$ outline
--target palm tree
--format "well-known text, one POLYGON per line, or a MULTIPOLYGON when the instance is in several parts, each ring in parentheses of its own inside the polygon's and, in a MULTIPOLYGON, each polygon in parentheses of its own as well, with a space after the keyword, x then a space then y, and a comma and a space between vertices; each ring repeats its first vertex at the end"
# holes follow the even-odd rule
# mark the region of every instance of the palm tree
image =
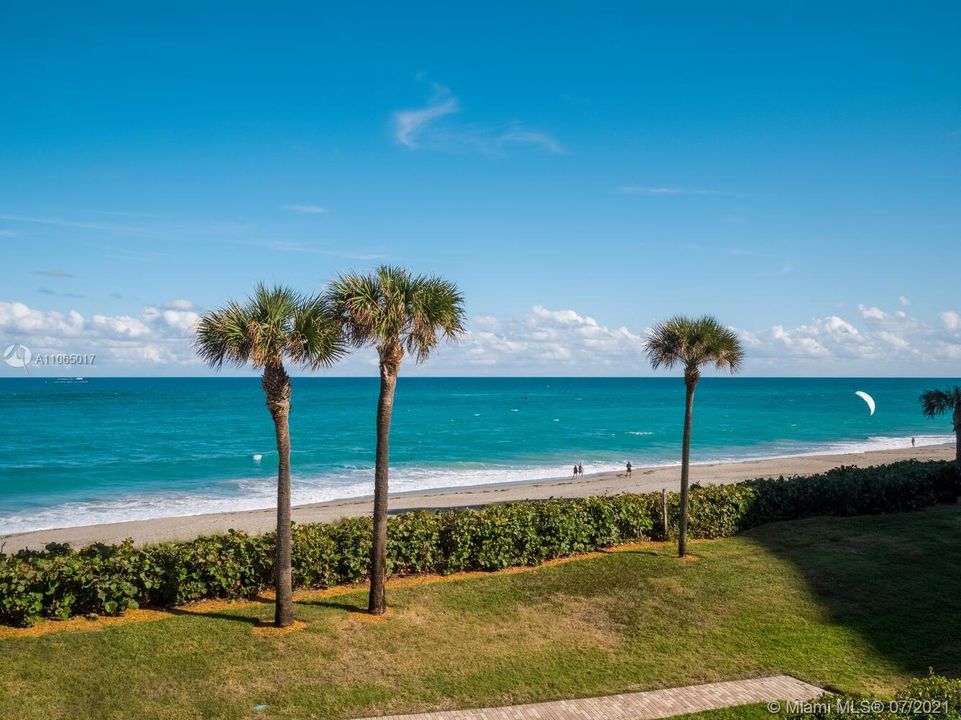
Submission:
POLYGON ((956 465, 961 471, 961 386, 956 385, 951 388, 944 390, 930 390, 923 393, 920 398, 923 414, 928 417, 935 417, 952 411, 953 426, 956 436, 956 465))
POLYGON ((701 367, 712 364, 719 369, 728 367, 732 374, 738 370, 744 355, 742 347, 734 331, 722 325, 712 316, 704 316, 696 319, 683 316, 676 316, 669 320, 658 323, 648 337, 646 344, 647 354, 653 370, 663 366, 671 368, 677 365, 683 365, 686 397, 682 452, 680 514, 678 554, 681 558, 686 555, 689 487, 689 466, 693 404, 696 387, 701 377, 701 367))
POLYGON ((331 365, 344 353, 346 346, 339 323, 331 313, 325 300, 319 297, 303 297, 285 287, 268 288, 261 283, 245 304, 230 301, 225 307, 205 313, 198 322, 194 343, 199 356, 210 366, 219 369, 225 364, 244 366, 248 364, 262 371, 262 384, 268 409, 274 422, 278 457, 277 527, 275 569, 276 602, 275 607, 275 626, 285 627, 293 623, 291 555, 292 540, 289 412, 291 405, 291 382, 284 365, 285 360, 310 370, 331 365))
POLYGON ((413 355, 417 362, 424 362, 443 339, 454 340, 464 329, 463 297, 454 284, 434 276, 416 276, 402 268, 382 266, 369 275, 348 274, 335 279, 329 287, 327 296, 335 313, 339 317, 349 342, 355 346, 372 345, 379 354, 380 385, 376 421, 376 439, 373 542, 371 552, 369 611, 377 616, 386 611, 385 582, 386 562, 389 446, 389 435, 397 377, 405 353, 413 355))

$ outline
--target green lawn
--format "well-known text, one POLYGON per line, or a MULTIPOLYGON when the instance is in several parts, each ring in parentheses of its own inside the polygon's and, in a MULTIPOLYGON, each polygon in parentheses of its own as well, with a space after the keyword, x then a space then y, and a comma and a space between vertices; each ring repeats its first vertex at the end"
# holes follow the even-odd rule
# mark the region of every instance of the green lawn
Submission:
POLYGON ((396 612, 386 621, 372 621, 358 611, 367 603, 363 591, 298 604, 296 614, 308 627, 282 637, 253 634, 254 623, 272 617, 271 605, 233 609, 211 617, 185 614, 167 620, 119 625, 96 632, 62 632, 37 638, 0 639, 0 718, 338 718, 427 709, 493 705, 595 695, 781 673, 845 690, 891 692, 908 678, 933 670, 954 677, 961 673, 961 508, 942 507, 917 513, 844 519, 824 518, 768 525, 736 538, 692 546, 696 561, 678 561, 667 549, 613 553, 521 574, 501 575, 393 590, 388 597, 396 612), (254 712, 257 704, 268 704, 268 712, 254 712))
POLYGON ((749 705, 678 716, 671 720, 778 720, 779 716, 768 711, 765 704, 759 704, 749 705))

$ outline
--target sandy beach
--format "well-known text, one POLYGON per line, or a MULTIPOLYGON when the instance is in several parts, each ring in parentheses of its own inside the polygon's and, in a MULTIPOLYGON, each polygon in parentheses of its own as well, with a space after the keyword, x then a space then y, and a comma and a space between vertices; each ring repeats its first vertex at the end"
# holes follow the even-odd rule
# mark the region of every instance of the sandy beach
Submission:
MULTIPOLYGON (((475 506, 495 502, 655 491, 661 489, 678 490, 680 480, 680 466, 634 468, 631 479, 623 471, 590 475, 575 481, 568 478, 400 493, 391 496, 391 512, 425 508, 445 508, 475 506)), ((95 542, 116 543, 128 538, 139 544, 185 539, 235 529, 257 534, 272 530, 275 524, 275 510, 269 509, 162 518, 0 535, 0 551, 10 553, 23 548, 41 548, 49 542, 65 542, 77 547, 95 542)), ((730 483, 760 477, 815 474, 842 465, 873 466, 907 459, 942 460, 954 458, 954 445, 946 445, 874 451, 860 453, 815 455, 754 460, 731 463, 696 464, 692 466, 691 480, 703 485, 730 483)), ((342 517, 363 515, 372 513, 372 495, 298 506, 293 509, 293 520, 300 523, 331 521, 342 517)))

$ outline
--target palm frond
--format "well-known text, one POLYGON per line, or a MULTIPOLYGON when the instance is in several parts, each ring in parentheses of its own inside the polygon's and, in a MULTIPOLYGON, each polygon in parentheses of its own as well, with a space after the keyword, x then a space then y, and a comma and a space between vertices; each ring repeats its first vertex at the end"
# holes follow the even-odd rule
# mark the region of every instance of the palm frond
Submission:
POLYGON ((425 361, 441 339, 451 340, 464 331, 463 297, 454 284, 433 276, 413 275, 408 269, 384 265, 367 275, 345 274, 331 282, 326 296, 334 314, 342 323, 348 342, 355 346, 370 345, 377 348, 382 357, 400 357, 405 350, 419 361, 425 361))
POLYGON ((199 356, 209 365, 219 369, 225 364, 241 366, 249 362, 253 351, 249 331, 250 318, 246 308, 231 300, 224 308, 206 313, 200 319, 195 330, 194 345, 199 356))
POLYGON ((294 362, 310 369, 317 369, 331 366, 347 353, 347 341, 340 323, 325 298, 318 296, 303 298, 300 302, 293 321, 293 329, 288 340, 288 354, 294 362))
POLYGON ((416 279, 410 299, 410 329, 406 342, 407 349, 421 362, 427 359, 430 353, 439 343, 440 339, 453 340, 465 330, 463 296, 454 283, 434 276, 416 279))
POLYGON ((212 367, 221 368, 225 363, 240 366, 249 364, 258 369, 269 366, 282 367, 285 360, 311 369, 332 364, 344 353, 345 343, 339 325, 326 303, 319 298, 304 298, 288 287, 259 284, 244 305, 231 300, 224 308, 211 311, 201 317, 195 335, 194 344, 199 356, 212 367))
POLYGON ((961 386, 956 386, 943 390, 933 390, 925 391, 920 397, 920 402, 922 406, 922 413, 928 417, 933 417, 944 414, 948 412, 952 412, 961 407, 961 386))
POLYGON ((695 372, 703 365, 712 364, 719 369, 727 368, 733 373, 739 370, 743 361, 744 352, 737 334, 710 315, 696 318, 679 315, 668 320, 660 322, 651 330, 646 342, 646 353, 653 369, 683 365, 687 372, 695 372))

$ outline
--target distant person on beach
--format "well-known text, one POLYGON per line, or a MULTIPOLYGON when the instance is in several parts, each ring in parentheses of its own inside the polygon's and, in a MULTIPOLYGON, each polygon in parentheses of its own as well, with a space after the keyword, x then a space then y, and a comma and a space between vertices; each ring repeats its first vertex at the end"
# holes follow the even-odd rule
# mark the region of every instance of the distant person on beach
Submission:
POLYGON ((916 438, 914 437, 911 438, 911 443, 912 447, 916 447, 916 438))
POLYGON ((584 468, 582 464, 578 464, 577 468, 579 476, 580 475, 583 479, 584 469, 584 468))
POLYGON ((573 474, 572 479, 576 479, 578 474, 578 465, 575 464, 573 467, 573 474))
POLYGON ((632 475, 632 463, 629 461, 627 461, 626 466, 627 477, 631 477, 632 475))

